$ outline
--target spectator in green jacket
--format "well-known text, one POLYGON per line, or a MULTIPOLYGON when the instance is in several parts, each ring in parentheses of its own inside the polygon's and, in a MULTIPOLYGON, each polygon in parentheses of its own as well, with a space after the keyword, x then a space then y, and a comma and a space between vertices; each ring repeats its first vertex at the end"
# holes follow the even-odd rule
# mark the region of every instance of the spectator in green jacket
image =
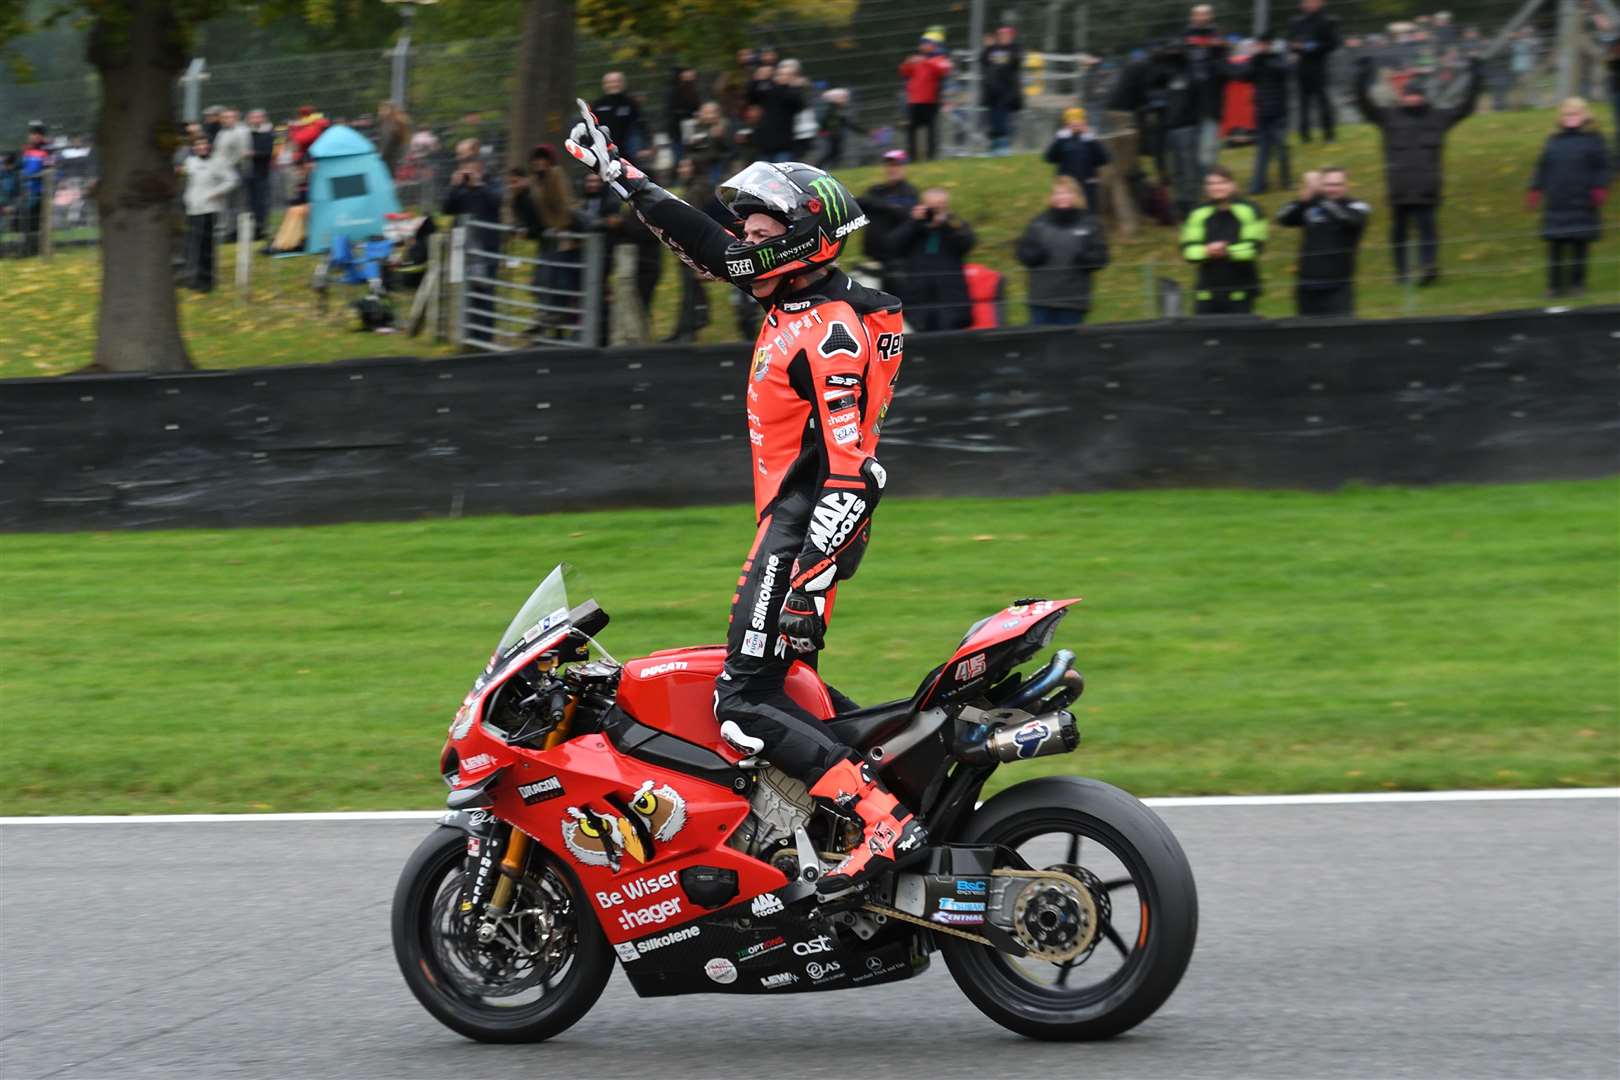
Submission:
POLYGON ((1230 170, 1216 165, 1205 172, 1205 200, 1186 218, 1180 238, 1184 257, 1197 267, 1196 314, 1250 314, 1261 289, 1258 259, 1267 238, 1266 215, 1254 204, 1238 197, 1230 170))

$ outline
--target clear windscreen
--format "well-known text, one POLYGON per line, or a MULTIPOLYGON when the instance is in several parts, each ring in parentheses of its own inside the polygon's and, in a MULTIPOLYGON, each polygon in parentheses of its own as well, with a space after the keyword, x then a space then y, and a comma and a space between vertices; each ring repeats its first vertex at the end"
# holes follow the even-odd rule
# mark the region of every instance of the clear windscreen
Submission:
POLYGON ((799 205, 803 192, 770 163, 756 162, 722 183, 717 189, 718 200, 729 209, 735 210, 735 204, 739 201, 760 203, 785 215, 791 214, 799 205))
POLYGON ((577 575, 572 566, 564 562, 557 565, 539 584, 521 607, 503 635, 496 650, 496 656, 505 656, 516 648, 534 641, 568 622, 570 610, 569 596, 571 592, 583 597, 589 594, 578 587, 577 575))

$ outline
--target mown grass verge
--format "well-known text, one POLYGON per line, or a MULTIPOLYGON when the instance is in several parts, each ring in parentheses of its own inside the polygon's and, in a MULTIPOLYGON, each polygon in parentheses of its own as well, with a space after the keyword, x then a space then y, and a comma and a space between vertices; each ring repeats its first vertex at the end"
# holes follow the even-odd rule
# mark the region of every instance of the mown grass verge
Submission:
MULTIPOLYGON (((861 576, 843 591, 823 673, 863 702, 901 696, 949 652, 968 623, 1022 595, 1085 596, 1058 636, 1078 653, 1090 687, 1076 709, 1085 739, 1079 754, 1001 770, 1000 784, 1041 771, 1083 771, 1146 794, 1592 785, 1620 783, 1616 587, 1618 481, 1513 486, 1347 489, 1334 494, 1202 492, 1127 493, 1012 500, 885 500, 861 576)), ((615 619, 604 640, 621 658, 672 645, 718 640, 751 523, 746 507, 721 507, 311 528, 0 536, 0 814, 434 807, 442 797, 436 755, 453 710, 517 604, 554 561, 576 562, 615 619)))

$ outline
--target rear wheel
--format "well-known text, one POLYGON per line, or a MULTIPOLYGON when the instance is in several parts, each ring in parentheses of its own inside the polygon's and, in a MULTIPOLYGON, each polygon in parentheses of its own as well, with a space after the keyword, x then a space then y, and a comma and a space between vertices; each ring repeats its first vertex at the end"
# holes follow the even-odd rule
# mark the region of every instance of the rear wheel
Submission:
MULTIPOLYGON (((937 940, 954 979, 976 1007, 1007 1028, 1036 1039, 1093 1040, 1110 1038, 1145 1020, 1171 995, 1189 962, 1196 938, 1197 898, 1191 870, 1177 840, 1159 817, 1128 793, 1099 781, 1070 777, 1048 777, 1018 785, 989 800, 968 823, 959 843, 999 845, 1015 851, 1033 868, 1063 872, 1084 882, 1095 910, 1096 931, 1085 950, 1059 963, 1015 956, 941 933, 937 940)), ((1029 911, 1031 929, 1038 931, 1035 901, 1029 911)), ((1054 916, 1047 922, 1055 927, 1065 920, 1054 916)))
POLYGON ((612 951, 571 875, 546 849, 531 843, 524 875, 491 940, 480 942, 475 920, 459 911, 467 843, 465 832, 444 826, 425 838, 407 862, 396 889, 392 920, 395 954, 407 984, 426 1009, 448 1027, 473 1040, 508 1043, 541 1041, 560 1033, 577 1022, 596 1001, 612 971, 612 951))

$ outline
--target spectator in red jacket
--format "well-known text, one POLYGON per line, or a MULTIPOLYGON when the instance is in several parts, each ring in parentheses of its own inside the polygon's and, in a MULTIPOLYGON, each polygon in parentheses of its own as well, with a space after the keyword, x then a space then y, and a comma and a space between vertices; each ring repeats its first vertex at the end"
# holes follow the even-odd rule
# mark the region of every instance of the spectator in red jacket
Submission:
POLYGON ((331 125, 331 121, 309 104, 298 107, 297 118, 288 125, 287 139, 293 148, 293 160, 296 165, 308 157, 310 147, 331 125))
POLYGON ((943 33, 930 31, 921 38, 918 50, 899 65, 899 73, 905 77, 908 108, 907 138, 909 157, 918 161, 918 132, 923 129, 927 135, 927 159, 937 157, 938 130, 937 125, 944 81, 954 69, 943 48, 943 33))

